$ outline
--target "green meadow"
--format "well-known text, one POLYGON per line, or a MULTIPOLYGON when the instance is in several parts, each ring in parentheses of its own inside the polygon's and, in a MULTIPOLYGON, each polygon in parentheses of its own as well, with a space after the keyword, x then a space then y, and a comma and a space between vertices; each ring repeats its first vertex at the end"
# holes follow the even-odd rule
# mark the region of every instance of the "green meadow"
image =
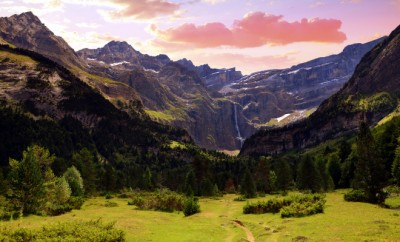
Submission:
MULTIPOLYGON (((236 195, 226 195, 220 198, 200 198, 201 213, 186 217, 181 213, 175 212, 171 213, 152 211, 141 211, 132 206, 127 205, 129 199, 115 198, 107 200, 103 197, 92 198, 86 201, 81 210, 74 210, 70 213, 54 217, 27 216, 16 221, 1 222, 1 226, 5 226, 9 228, 36 228, 59 222, 96 220, 100 219, 104 222, 115 222, 115 227, 124 230, 126 241, 247 241, 310 241, 400 241, 400 210, 396 210, 400 205, 400 197, 393 197, 388 199, 387 204, 393 208, 383 208, 373 204, 344 202, 343 197, 344 190, 328 193, 325 212, 310 217, 282 219, 279 214, 246 215, 242 213, 242 209, 246 202, 233 201, 236 195), (117 203, 112 206, 106 206, 110 203, 117 203)), ((274 196, 268 194, 265 198, 249 199, 249 201, 266 200, 274 196)))

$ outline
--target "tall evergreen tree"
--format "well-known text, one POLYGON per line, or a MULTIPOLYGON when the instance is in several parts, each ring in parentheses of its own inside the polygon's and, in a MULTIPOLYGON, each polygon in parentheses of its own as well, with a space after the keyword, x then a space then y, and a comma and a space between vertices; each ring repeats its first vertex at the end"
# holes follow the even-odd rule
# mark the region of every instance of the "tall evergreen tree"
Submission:
POLYGON ((146 190, 151 190, 153 186, 152 181, 152 174, 149 168, 150 167, 146 167, 146 169, 142 176, 142 180, 143 186, 142 188, 146 190))
POLYGON ((342 140, 339 145, 339 148, 338 155, 341 163, 343 163, 347 158, 350 155, 351 151, 351 146, 346 140, 342 140))
POLYGON ((322 180, 318 169, 314 161, 310 156, 306 155, 302 160, 300 164, 299 165, 297 176, 297 185, 300 190, 309 190, 314 193, 316 192, 320 192, 322 188, 322 180))
POLYGON ((323 158, 319 158, 321 159, 317 159, 316 163, 318 171, 320 175, 321 179, 321 186, 322 190, 326 191, 330 191, 334 189, 334 183, 332 178, 329 172, 327 167, 327 163, 325 159, 323 158))
POLYGON ((346 159, 341 165, 341 178, 339 182, 339 186, 342 187, 348 188, 351 187, 352 184, 354 179, 355 165, 358 159, 356 152, 354 151, 355 152, 351 152, 349 156, 346 159))
POLYGON ((391 173, 394 180, 397 185, 400 186, 400 145, 398 146, 397 147, 395 153, 395 157, 393 162, 392 167, 391 173))
POLYGON ((199 195, 198 192, 196 178, 194 173, 193 170, 191 170, 187 173, 185 181, 184 191, 187 196, 194 195, 199 195))
POLYGON ((332 179, 334 184, 335 188, 338 188, 341 177, 341 171, 340 160, 339 156, 335 153, 334 153, 330 155, 328 159, 327 168, 332 179))
POLYGON ((360 129, 357 141, 357 151, 358 159, 356 163, 355 176, 355 180, 353 184, 355 188, 363 190, 368 198, 368 201, 372 203, 383 203, 385 198, 383 194, 383 188, 385 184, 385 166, 384 164, 378 155, 375 142, 367 124, 363 122, 360 126, 360 129))
POLYGON ((269 157, 260 157, 258 163, 255 175, 255 179, 257 190, 260 192, 269 193, 271 192, 270 177, 270 168, 271 158, 269 157))
POLYGON ((251 198, 256 197, 256 188, 253 177, 252 176, 249 169, 246 167, 243 178, 241 184, 240 191, 241 189, 241 194, 247 198, 251 198))
POLYGON ((86 148, 82 148, 78 153, 74 153, 72 158, 74 166, 80 171, 83 181, 84 181, 85 193, 90 194, 92 194, 96 189, 96 184, 97 180, 96 175, 97 173, 95 163, 95 158, 92 152, 86 148))
POLYGON ((8 195, 14 205, 21 210, 23 214, 29 214, 38 212, 41 207, 41 201, 45 195, 44 179, 42 176, 41 168, 38 160, 38 156, 35 153, 33 147, 28 147, 26 151, 23 152, 23 157, 20 163, 19 161, 10 158, 9 164, 11 169, 9 173, 8 179, 9 185, 9 190, 8 195))
POLYGON ((282 158, 277 161, 277 162, 275 170, 276 176, 276 184, 278 189, 285 192, 286 191, 288 190, 293 180, 291 168, 288 162, 285 158, 282 158))

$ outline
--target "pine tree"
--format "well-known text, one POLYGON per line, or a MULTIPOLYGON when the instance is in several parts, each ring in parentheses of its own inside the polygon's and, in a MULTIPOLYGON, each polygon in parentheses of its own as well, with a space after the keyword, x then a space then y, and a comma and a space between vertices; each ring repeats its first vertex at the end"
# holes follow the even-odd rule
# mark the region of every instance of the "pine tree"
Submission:
POLYGON ((327 167, 327 163, 325 159, 321 158, 319 159, 318 159, 316 163, 318 171, 320 175, 321 179, 321 187, 323 191, 330 191, 334 189, 334 183, 332 178, 329 172, 327 167))
POLYGON ((345 162, 345 161, 350 154, 351 152, 351 146, 346 140, 342 140, 339 145, 339 148, 338 155, 341 163, 345 162))
POLYGON ((256 171, 255 177, 257 190, 261 192, 267 193, 271 193, 270 176, 269 178, 270 172, 270 166, 271 158, 269 157, 260 157, 259 160, 256 171))
POLYGON ((276 176, 276 184, 278 189, 284 192, 285 192, 289 189, 290 185, 293 180, 292 176, 292 172, 288 161, 284 158, 278 160, 276 166, 275 170, 276 176))
POLYGON ((331 154, 328 159, 327 168, 329 172, 329 173, 332 178, 335 188, 338 188, 341 177, 341 171, 340 160, 339 156, 335 153, 333 154, 331 154))
POLYGON ((383 203, 385 198, 382 190, 385 184, 385 168, 384 164, 381 160, 376 149, 376 145, 373 137, 369 129, 367 124, 363 122, 360 126, 360 129, 357 141, 357 151, 358 159, 356 163, 355 175, 354 188, 360 189, 364 191, 367 197, 369 202, 374 203, 383 203))
POLYGON ((187 173, 185 181, 184 190, 185 194, 188 196, 195 194, 195 195, 199 195, 198 192, 196 178, 194 173, 193 170, 191 170, 187 173))
POLYGON ((248 168, 246 168, 242 181, 241 186, 241 194, 247 198, 251 198, 256 197, 256 188, 253 177, 252 176, 248 168))
POLYGON ((397 146, 395 153, 395 157, 393 162, 392 167, 391 173, 394 180, 397 185, 400 186, 400 146, 397 146))
POLYGON ((142 177, 143 183, 142 181, 143 185, 143 189, 147 190, 151 190, 153 186, 152 181, 152 174, 149 168, 150 167, 146 167, 146 169, 142 177))
POLYGON ((97 174, 96 167, 94 162, 95 160, 94 156, 91 151, 90 151, 86 148, 82 148, 78 153, 74 153, 72 158, 74 166, 80 171, 83 181, 84 181, 85 193, 90 194, 94 193, 96 189, 96 183, 97 179, 96 174, 97 174))
POLYGON ((314 193, 316 192, 320 192, 322 188, 322 180, 320 174, 314 161, 311 157, 307 155, 307 156, 304 157, 299 165, 297 176, 297 185, 300 190, 309 190, 314 193))
POLYGON ((8 195, 14 205, 21 210, 23 214, 28 214, 35 213, 39 211, 41 207, 41 201, 45 196, 44 178, 43 179, 40 165, 36 155, 35 155, 33 147, 28 147, 26 151, 23 152, 23 157, 21 161, 22 162, 12 159, 9 160, 10 170, 8 179, 9 185, 9 191, 8 195))

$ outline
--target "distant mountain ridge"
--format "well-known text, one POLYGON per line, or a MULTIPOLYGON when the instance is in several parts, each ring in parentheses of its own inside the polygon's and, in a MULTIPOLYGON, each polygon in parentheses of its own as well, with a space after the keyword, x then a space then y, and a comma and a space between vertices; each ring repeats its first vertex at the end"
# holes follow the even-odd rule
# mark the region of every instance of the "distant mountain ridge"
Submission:
POLYGON ((279 125, 279 122, 270 122, 272 118, 277 118, 286 114, 293 113, 297 115, 296 110, 300 111, 315 108, 323 101, 340 89, 350 78, 353 73, 356 66, 364 55, 378 43, 385 38, 381 38, 364 44, 355 44, 345 47, 341 53, 334 55, 319 58, 293 66, 291 68, 279 70, 269 70, 257 72, 244 77, 237 82, 222 88, 221 92, 228 98, 237 102, 243 107, 243 115, 255 126, 270 126, 279 125))
POLYGON ((376 46, 363 57, 349 81, 345 84, 341 90, 323 102, 316 111, 307 119, 291 125, 280 128, 260 131, 250 137, 245 143, 241 151, 241 155, 257 155, 278 154, 293 149, 299 149, 310 147, 328 139, 348 134, 354 133, 358 128, 361 121, 364 121, 371 125, 375 124, 380 120, 392 112, 397 112, 398 100, 400 96, 400 66, 399 62, 400 54, 400 25, 382 42, 376 46))
POLYGON ((186 129, 198 145, 211 149, 239 149, 243 139, 248 137, 261 127, 278 125, 304 117, 321 102, 342 86, 352 73, 355 64, 365 50, 372 47, 375 42, 357 45, 345 51, 350 53, 354 52, 353 61, 338 58, 333 61, 333 57, 320 58, 288 69, 263 71, 244 76, 234 68, 226 69, 216 69, 207 65, 195 66, 190 60, 184 59, 175 62, 165 55, 151 56, 141 53, 124 41, 111 41, 102 48, 81 50, 75 53, 62 38, 56 36, 30 12, 0 19, 0 37, 15 46, 36 51, 53 60, 67 67, 77 76, 99 92, 117 107, 128 112, 130 103, 142 103, 147 114, 154 120, 186 129), (289 113, 297 114, 286 118, 289 113))

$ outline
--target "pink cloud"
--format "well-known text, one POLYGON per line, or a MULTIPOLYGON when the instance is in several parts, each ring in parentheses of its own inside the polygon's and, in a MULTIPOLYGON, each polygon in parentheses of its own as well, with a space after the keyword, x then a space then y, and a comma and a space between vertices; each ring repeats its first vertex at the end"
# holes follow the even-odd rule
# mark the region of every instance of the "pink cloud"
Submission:
POLYGON ((275 45, 283 45, 298 42, 317 42, 340 43, 346 40, 346 35, 339 31, 341 24, 341 20, 331 19, 304 19, 294 22, 285 21, 282 16, 271 15, 261 12, 255 12, 246 15, 243 19, 235 21, 230 29, 221 23, 208 23, 204 25, 185 24, 177 27, 164 30, 155 30, 159 37, 167 41, 188 44, 192 44, 198 47, 206 47, 231 46, 240 48, 257 47, 268 44, 275 45))
POLYGON ((114 19, 124 19, 128 18, 135 19, 151 19, 159 16, 166 15, 172 15, 179 10, 180 5, 175 3, 164 0, 133 0, 135 1, 129 0, 112 0, 111 2, 118 5, 122 6, 121 10, 111 11, 107 11, 108 16, 114 19))

